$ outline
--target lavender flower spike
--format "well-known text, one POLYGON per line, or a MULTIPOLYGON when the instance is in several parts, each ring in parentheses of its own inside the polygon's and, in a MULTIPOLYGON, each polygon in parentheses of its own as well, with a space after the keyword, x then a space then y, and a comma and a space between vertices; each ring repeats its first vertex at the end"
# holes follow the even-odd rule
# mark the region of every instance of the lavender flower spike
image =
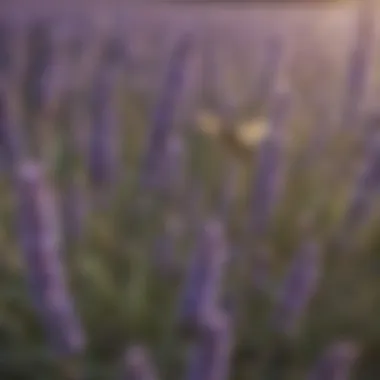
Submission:
POLYGON ((127 350, 125 357, 123 375, 120 380, 158 380, 158 377, 154 368, 146 351, 143 347, 139 346, 133 346, 127 350))
POLYGON ((183 293, 180 300, 179 317, 180 325, 184 327, 187 332, 197 332, 201 331, 208 326, 209 319, 218 307, 219 297, 222 279, 227 257, 227 252, 222 225, 219 221, 213 220, 209 220, 204 225, 199 238, 189 270, 185 284, 183 293))
POLYGON ((249 227, 255 235, 261 236, 266 234, 268 229, 271 217, 275 208, 282 180, 282 168, 281 163, 283 159, 284 131, 284 127, 289 109, 289 93, 280 89, 273 99, 272 109, 269 118, 269 126, 270 130, 266 137, 259 146, 257 167, 254 179, 251 201, 251 222, 249 227))
POLYGON ((60 256, 60 241, 58 221, 53 194, 46 184, 41 167, 33 162, 26 162, 21 165, 16 184, 18 192, 18 214, 19 230, 26 267, 29 287, 34 304, 50 339, 51 345, 56 353, 63 356, 75 354, 83 350, 84 342, 84 336, 69 295, 65 279, 64 269, 60 256))
POLYGON ((339 232, 338 241, 341 244, 351 241, 346 237, 353 234, 356 228, 364 222, 370 212, 371 201, 379 190, 380 188, 380 134, 375 134, 372 139, 371 144, 368 144, 366 158, 362 170, 359 174, 353 193, 350 200, 339 232))
POLYGON ((328 348, 320 360, 319 360, 307 379, 310 380, 349 380, 352 367, 359 355, 359 350, 353 343, 347 342, 340 342, 334 344, 328 348))
POLYGON ((52 62, 52 49, 50 35, 50 23, 45 19, 40 19, 35 21, 28 36, 27 47, 28 45, 27 60, 24 85, 24 94, 27 111, 32 113, 33 116, 37 116, 42 109, 44 104, 43 93, 42 78, 46 70, 52 62))
POLYGON ((188 371, 185 376, 185 380, 227 380, 229 376, 230 357, 232 349, 233 343, 232 325, 230 316, 218 310, 214 314, 208 330, 201 336, 199 340, 193 348, 190 359, 188 371))
POLYGON ((70 35, 66 25, 59 25, 52 31, 51 44, 52 42, 51 61, 44 71, 41 78, 41 91, 42 89, 44 111, 50 113, 54 113, 59 106, 67 89, 70 78, 69 74, 69 56, 68 47, 70 35))
POLYGON ((307 242, 302 246, 294 259, 286 276, 277 302, 275 307, 274 314, 275 328, 281 333, 288 335, 293 335, 298 329, 300 320, 303 316, 310 301, 316 291, 320 276, 320 253, 319 248, 314 242, 307 242))
POLYGON ((110 184, 116 179, 117 169, 117 159, 118 151, 117 147, 118 133, 118 119, 117 110, 115 106, 116 100, 116 87, 119 76, 117 70, 101 70, 94 89, 92 99, 92 128, 90 136, 89 169, 89 173, 92 184, 97 187, 102 187, 110 184))
POLYGON ((23 156, 25 149, 20 128, 16 116, 19 110, 15 107, 12 107, 10 96, 2 87, 0 90, 0 149, 1 159, 5 161, 4 163, 12 170, 14 169, 19 161, 23 156))
POLYGON ((257 99, 255 99, 255 102, 261 104, 266 105, 270 102, 274 89, 275 91, 276 79, 277 79, 283 62, 284 54, 284 43, 283 39, 279 33, 275 33, 275 34, 271 36, 265 45, 265 60, 263 64, 261 75, 259 77, 259 81, 257 91, 257 99))
POLYGON ((156 108, 150 132, 146 155, 143 164, 142 182, 144 186, 150 186, 152 179, 155 183, 155 177, 157 174, 157 169, 166 149, 167 141, 172 130, 175 119, 175 115, 177 104, 182 92, 186 76, 186 72, 185 68, 193 43, 192 36, 186 34, 178 43, 175 47, 171 58, 169 64, 168 72, 164 83, 161 95, 156 108))
POLYGON ((355 127, 358 121, 361 109, 361 103, 365 95, 366 88, 370 66, 371 56, 375 35, 375 21, 374 2, 371 0, 364 0, 359 3, 357 26, 357 34, 355 44, 353 48, 351 59, 349 63, 346 93, 343 106, 342 123, 342 128, 355 127))

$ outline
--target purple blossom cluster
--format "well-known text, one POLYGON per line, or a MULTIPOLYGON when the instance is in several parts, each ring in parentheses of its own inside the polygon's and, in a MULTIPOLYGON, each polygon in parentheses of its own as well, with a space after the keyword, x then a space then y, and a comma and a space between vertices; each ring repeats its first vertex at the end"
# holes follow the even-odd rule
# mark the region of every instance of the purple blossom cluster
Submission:
MULTIPOLYGON (((170 53, 164 72, 160 72, 161 89, 147 103, 154 103, 152 116, 146 129, 123 119, 130 91, 127 70, 140 67, 128 43, 114 33, 105 21, 101 33, 92 25, 93 41, 88 44, 86 32, 68 19, 59 20, 47 18, 24 25, 26 54, 22 56, 9 24, 0 19, 0 160, 12 193, 21 261, 33 312, 45 333, 49 347, 65 365, 68 358, 83 358, 90 343, 86 322, 79 317, 81 307, 72 288, 69 267, 71 243, 76 242, 84 251, 93 249, 86 239, 96 221, 109 212, 115 215, 101 231, 109 255, 136 247, 124 276, 138 288, 149 287, 150 279, 141 280, 139 264, 157 281, 157 293, 166 286, 175 295, 171 310, 173 322, 169 330, 178 340, 182 377, 188 380, 271 379, 265 368, 277 366, 274 354, 284 346, 293 347, 307 327, 309 310, 317 304, 322 281, 330 259, 327 254, 330 240, 320 235, 324 227, 301 231, 296 252, 283 266, 288 268, 281 282, 276 280, 276 274, 269 262, 269 251, 283 263, 287 255, 276 251, 276 227, 289 197, 288 191, 293 185, 288 170, 296 153, 292 137, 292 112, 298 99, 287 76, 288 40, 280 32, 265 41, 263 66, 256 84, 252 106, 264 113, 265 132, 250 148, 250 162, 241 162, 230 155, 229 145, 239 146, 238 128, 225 130, 223 122, 208 136, 179 115, 189 70, 200 70, 199 99, 191 105, 198 114, 198 104, 218 104, 216 108, 235 111, 236 105, 223 104, 217 68, 221 64, 212 41, 195 30, 172 39, 170 53), (250 357, 252 372, 239 377, 235 360, 245 333, 239 323, 247 318, 252 287, 266 297, 271 347, 263 346, 258 359, 250 357), (115 242, 115 233, 125 234, 129 224, 129 205, 122 202, 132 194, 133 203, 148 201, 139 219, 131 221, 137 235, 151 222, 158 234, 146 233, 155 242, 153 255, 146 256, 137 242, 124 237, 115 242), (133 168, 125 164, 125 157, 135 150, 140 152, 133 168), (23 68, 15 84, 2 79, 11 76, 14 67, 23 68), (224 154, 223 167, 214 162, 211 154, 224 154), (190 247, 190 257, 182 255, 181 245, 190 247), (197 199, 196 184, 200 184, 204 197, 197 199), (204 67, 195 67, 199 55, 203 59, 204 67), (207 179, 198 174, 207 166, 207 179), (205 182, 213 183, 213 190, 206 189, 205 182), (243 208, 243 218, 235 216, 243 208), (251 280, 244 281, 248 271, 251 280), (231 299, 233 307, 226 306, 231 299)), ((370 212, 378 200, 380 155, 379 134, 374 132, 371 141, 366 141, 360 167, 339 222, 334 225, 334 237, 347 243, 339 246, 343 256, 356 231, 368 221, 370 212)), ((374 31, 369 2, 358 11, 357 34, 349 61, 342 116, 344 133, 352 133, 353 126, 365 124, 361 103, 365 95, 374 31)), ((309 371, 302 371, 308 380, 348 380, 360 353, 354 338, 336 336, 309 371)), ((128 380, 158 380, 166 370, 155 364, 156 353, 150 353, 143 334, 136 333, 140 339, 137 344, 129 341, 121 363, 120 378, 128 380)), ((117 256, 115 268, 100 265, 101 270, 123 271, 124 260, 117 256)), ((66 377, 85 380, 85 369, 66 377)), ((95 269, 90 266, 80 274, 85 280, 95 269)), ((328 146, 326 136, 322 136, 323 144, 317 155, 328 146)), ((306 212, 318 213, 309 201, 306 212)), ((143 305, 136 319, 144 319, 143 305)), ((363 147, 363 139, 360 135, 355 142, 363 147)), ((312 162, 306 168, 314 171, 312 162)), ((118 303, 124 302, 118 292, 118 303)))

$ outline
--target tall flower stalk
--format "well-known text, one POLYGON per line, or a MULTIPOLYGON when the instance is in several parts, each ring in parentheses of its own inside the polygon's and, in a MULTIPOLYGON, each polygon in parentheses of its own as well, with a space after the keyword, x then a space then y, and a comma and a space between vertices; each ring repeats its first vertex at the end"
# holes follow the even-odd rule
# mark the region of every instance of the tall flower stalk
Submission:
POLYGON ((112 185, 117 179, 119 169, 118 164, 119 121, 117 95, 117 82, 119 79, 118 70, 100 70, 93 90, 91 102, 91 126, 89 148, 89 158, 88 165, 90 182, 95 189, 101 189, 104 191, 112 185))
POLYGON ((290 97, 289 93, 280 89, 274 96, 272 102, 272 107, 269 114, 268 127, 269 131, 258 148, 257 165, 252 188, 250 204, 250 218, 249 229, 256 237, 263 238, 268 232, 268 230, 274 210, 277 204, 283 176, 283 169, 282 165, 284 156, 284 143, 285 125, 289 112, 290 102, 290 97))
POLYGON ((345 94, 343 98, 342 123, 342 128, 347 129, 358 127, 362 110, 363 101, 366 94, 368 80, 371 67, 372 50, 374 42, 375 32, 375 9, 373 0, 364 0, 358 3, 356 33, 356 37, 349 62, 348 66, 347 81, 347 85, 345 89, 345 94))
POLYGON ((181 96, 185 82, 186 74, 186 64, 193 44, 192 35, 184 35, 175 46, 168 67, 168 71, 163 86, 154 114, 148 137, 147 148, 143 162, 142 175, 142 185, 149 187, 156 183, 157 179, 158 169, 167 148, 168 140, 170 135, 173 130, 176 117, 177 103, 181 96))
POLYGON ((321 271, 321 260, 319 248, 314 242, 309 241, 302 245, 291 264, 288 272, 280 289, 280 293, 276 302, 274 312, 273 318, 275 329, 283 335, 291 336, 298 332, 302 319, 312 298, 316 292, 320 277, 321 271))
POLYGON ((16 172, 17 165, 26 153, 26 148, 22 128, 21 130, 20 105, 17 100, 12 98, 11 94, 4 88, 0 88, 0 154, 4 164, 9 171, 13 174, 16 172))
POLYGON ((186 332, 196 333, 208 327, 209 319, 219 307, 222 283, 227 256, 226 244, 222 226, 220 222, 216 220, 209 220, 204 224, 197 242, 189 268, 183 291, 181 295, 179 307, 179 322, 186 332))
POLYGON ((231 353, 233 349, 233 334, 232 321, 229 315, 217 310, 214 314, 208 329, 200 336, 198 340, 192 348, 188 367, 185 376, 185 380, 226 380, 230 378, 230 371, 231 353))
POLYGON ((80 353, 84 349, 85 340, 83 331, 74 309, 74 305, 69 293, 65 271, 60 253, 60 231, 53 192, 46 183, 41 166, 33 162, 24 162, 20 167, 17 180, 17 196, 19 235, 21 241, 29 290, 35 307, 43 327, 47 334, 51 347, 59 356, 66 357, 80 353))

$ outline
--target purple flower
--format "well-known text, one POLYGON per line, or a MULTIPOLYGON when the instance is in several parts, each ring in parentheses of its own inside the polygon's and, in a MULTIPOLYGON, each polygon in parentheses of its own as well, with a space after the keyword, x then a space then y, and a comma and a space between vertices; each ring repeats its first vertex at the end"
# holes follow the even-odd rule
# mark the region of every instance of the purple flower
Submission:
POLYGON ((270 37, 265 45, 265 59, 262 66, 262 71, 259 76, 259 82, 257 88, 257 99, 255 99, 255 103, 267 105, 270 102, 272 95, 279 73, 284 51, 284 43, 279 34, 275 34, 270 37))
POLYGON ((280 332, 287 335, 293 335, 299 327, 299 323, 305 312, 311 299, 316 291, 320 276, 320 252, 318 246, 312 242, 307 242, 301 246, 292 263, 281 287, 279 296, 274 309, 274 317, 276 329, 280 332))
POLYGON ((68 292, 63 264, 60 255, 60 241, 58 221, 53 194, 46 184, 41 167, 37 164, 32 162, 25 162, 20 166, 19 177, 16 183, 17 193, 19 232, 26 266, 26 273, 33 302, 49 337, 52 347, 60 355, 70 355, 82 350, 84 345, 84 336, 68 292))
POLYGON ((117 179, 118 163, 118 127, 119 123, 118 116, 118 111, 116 107, 116 87, 119 77, 117 71, 111 70, 101 70, 95 84, 92 96, 91 109, 91 122, 92 126, 90 134, 89 153, 89 174, 92 185, 96 187, 103 187, 111 184, 117 179))
POLYGON ((175 115, 179 99, 183 90, 186 76, 186 72, 185 67, 192 47, 193 41, 190 35, 183 36, 175 47, 169 63, 168 71, 154 115, 148 139, 148 144, 146 153, 143 164, 142 183, 149 187, 156 182, 157 171, 165 154, 169 137, 174 127, 175 115))
POLYGON ((6 165, 12 169, 15 169, 15 166, 22 157, 25 152, 24 142, 22 138, 20 126, 18 125, 15 113, 15 109, 11 107, 11 99, 4 89, 0 89, 0 150, 2 158, 5 162, 6 165))
POLYGON ((202 46, 202 59, 201 88, 202 93, 201 94, 204 105, 212 108, 219 105, 221 95, 220 83, 221 85, 220 64, 220 45, 218 45, 218 41, 215 35, 209 34, 208 38, 203 41, 202 46))
POLYGON ((285 93, 277 93, 273 100, 272 109, 269 115, 269 133, 262 142, 258 149, 257 166, 252 189, 251 206, 251 224, 249 227, 255 235, 262 236, 267 233, 272 215, 276 206, 278 196, 283 177, 282 167, 283 155, 283 144, 284 126, 289 109, 289 94, 285 93))
POLYGON ((375 34, 375 26, 374 7, 372 1, 361 1, 359 7, 357 25, 357 33, 348 67, 347 89, 346 87, 343 106, 342 123, 343 128, 355 127, 359 120, 361 109, 361 103, 365 95, 368 76, 370 68, 370 63, 375 34))
POLYGON ((199 339, 192 348, 188 369, 185 375, 186 380, 227 380, 229 377, 230 358, 233 345, 233 339, 231 318, 227 315, 219 311, 215 311, 209 327, 199 338, 199 339))
POLYGON ((25 90, 24 92, 27 109, 34 115, 38 114, 41 110, 44 104, 42 79, 46 69, 48 68, 51 63, 52 55, 52 48, 50 38, 50 25, 47 19, 39 19, 34 22, 31 28, 28 38, 27 44, 28 48, 27 57, 27 63, 25 79, 25 90))
POLYGON ((199 236, 197 244, 193 253, 192 263, 190 264, 183 292, 180 299, 179 316, 180 325, 184 327, 186 331, 197 332, 207 327, 209 317, 213 315, 219 304, 220 299, 220 295, 225 266, 227 259, 227 252, 222 225, 218 220, 209 220, 204 224, 199 236))
POLYGON ((347 342, 340 342, 334 344, 329 347, 317 363, 315 367, 307 378, 309 380, 349 380, 351 369, 357 359, 359 354, 359 350, 353 343, 347 342))
POLYGON ((43 102, 44 111, 52 115, 57 109, 63 97, 65 92, 68 88, 69 76, 68 68, 63 60, 60 59, 56 61, 53 61, 51 65, 48 66, 41 79, 41 86, 42 90, 43 102))
POLYGON ((378 134, 373 136, 371 143, 367 145, 366 160, 354 186, 354 190, 346 211, 340 231, 340 237, 344 240, 354 232, 355 228, 361 224, 369 214, 370 210, 371 202, 377 194, 380 187, 380 135, 378 134))
POLYGON ((43 105, 46 111, 55 111, 65 95, 66 95, 69 88, 70 78, 70 49, 71 31, 70 26, 66 23, 59 23, 52 29, 51 42, 51 56, 49 65, 45 69, 42 75, 41 80, 43 99, 43 105))

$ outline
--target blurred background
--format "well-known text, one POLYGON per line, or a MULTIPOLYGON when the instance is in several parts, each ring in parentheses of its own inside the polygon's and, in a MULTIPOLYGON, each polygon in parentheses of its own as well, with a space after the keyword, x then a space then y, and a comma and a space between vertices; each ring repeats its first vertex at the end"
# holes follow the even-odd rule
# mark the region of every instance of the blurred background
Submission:
POLYGON ((230 4, 142 4, 117 1, 2 1, 0 8, 0 378, 24 380, 140 379, 235 380, 374 380, 380 378, 380 207, 380 126, 379 15, 377 1, 312 1, 230 4))

